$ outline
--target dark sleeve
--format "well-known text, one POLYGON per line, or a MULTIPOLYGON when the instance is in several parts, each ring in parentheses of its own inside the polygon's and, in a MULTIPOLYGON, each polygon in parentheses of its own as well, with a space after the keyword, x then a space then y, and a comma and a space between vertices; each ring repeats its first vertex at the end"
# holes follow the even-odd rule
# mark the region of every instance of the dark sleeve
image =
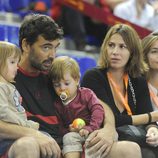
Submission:
MULTIPOLYGON (((136 91, 136 101, 137 99, 136 108, 136 113, 134 114, 142 114, 150 112, 154 111, 153 110, 151 101, 148 85, 146 79, 143 77, 140 78, 139 77, 137 81, 136 79, 136 84, 133 85, 135 85, 139 88, 136 89, 135 87, 136 91)), ((156 125, 157 127, 157 123, 149 123, 151 124, 147 124, 147 126, 150 125, 154 125, 154 126, 156 125)))
POLYGON ((136 114, 141 114, 153 111, 152 109, 152 105, 149 92, 148 86, 146 81, 144 77, 142 77, 138 79, 134 85, 135 86, 134 89, 136 89, 136 114))
MULTIPOLYGON (((137 78, 131 78, 132 85, 134 90, 136 102, 136 105, 134 105, 132 94, 132 93, 129 87, 128 94, 129 96, 128 101, 132 111, 133 115, 135 115, 147 113, 153 111, 152 108, 152 106, 150 98, 148 86, 146 81, 144 77, 141 77, 137 78)), ((116 125, 119 126, 126 124, 132 124, 132 118, 126 114, 120 114, 120 116, 117 116, 116 119, 116 125)))

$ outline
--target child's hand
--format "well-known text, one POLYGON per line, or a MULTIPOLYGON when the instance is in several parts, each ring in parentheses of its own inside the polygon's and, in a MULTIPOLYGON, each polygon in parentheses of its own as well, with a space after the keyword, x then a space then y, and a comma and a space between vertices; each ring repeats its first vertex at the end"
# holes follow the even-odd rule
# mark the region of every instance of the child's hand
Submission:
POLYGON ((69 127, 69 131, 72 132, 79 132, 79 129, 78 128, 74 128, 72 124, 70 124, 69 127))
POLYGON ((27 123, 28 126, 26 127, 32 128, 36 130, 38 130, 40 125, 38 124, 40 123, 30 120, 28 120, 27 123))
POLYGON ((81 129, 79 132, 80 136, 85 136, 86 138, 89 134, 89 131, 85 129, 81 129))
POLYGON ((76 128, 75 129, 71 123, 69 126, 69 130, 72 132, 78 132, 85 126, 80 125, 76 128))

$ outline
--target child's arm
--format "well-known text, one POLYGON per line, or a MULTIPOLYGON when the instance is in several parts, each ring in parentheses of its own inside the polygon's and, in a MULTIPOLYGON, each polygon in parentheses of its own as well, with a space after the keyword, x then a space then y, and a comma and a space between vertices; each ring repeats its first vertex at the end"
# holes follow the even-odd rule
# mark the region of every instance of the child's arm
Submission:
POLYGON ((2 105, 0 100, 0 112, 1 112, 0 116, 0 120, 4 121, 5 122, 16 124, 22 126, 32 128, 37 130, 39 128, 39 124, 36 122, 29 120, 28 121, 24 110, 23 115, 22 113, 20 117, 20 114, 18 114, 10 109, 7 104, 4 104, 2 105))
POLYGON ((16 104, 16 102, 17 101, 12 98, 8 98, 10 97, 8 88, 4 86, 1 86, 0 89, 0 120, 4 121, 5 122, 11 123, 19 125, 26 127, 37 129, 39 128, 39 124, 33 121, 27 120, 26 113, 25 114, 25 109, 20 105, 14 105, 14 100, 16 104))
POLYGON ((33 128, 33 129, 38 130, 39 128, 39 123, 31 120, 27 120, 25 128, 26 127, 33 128))
POLYGON ((94 131, 95 130, 100 129, 103 124, 104 118, 104 109, 102 105, 101 104, 101 103, 94 93, 93 91, 89 91, 89 97, 86 98, 90 98, 87 101, 87 105, 89 110, 91 114, 91 118, 89 124, 83 127, 83 129, 85 129, 89 131, 90 133, 94 131))

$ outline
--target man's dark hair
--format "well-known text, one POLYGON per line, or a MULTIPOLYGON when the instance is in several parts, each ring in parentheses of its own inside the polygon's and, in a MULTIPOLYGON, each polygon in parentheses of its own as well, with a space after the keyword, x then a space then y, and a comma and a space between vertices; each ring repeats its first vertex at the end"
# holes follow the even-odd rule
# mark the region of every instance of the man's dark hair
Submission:
POLYGON ((62 28, 60 28, 56 22, 50 17, 46 15, 38 14, 31 14, 26 16, 20 28, 19 33, 19 45, 22 50, 22 40, 25 38, 27 42, 27 43, 31 45, 35 43, 39 35, 40 35, 46 39, 47 40, 52 40, 61 39, 63 36, 63 32, 62 28))

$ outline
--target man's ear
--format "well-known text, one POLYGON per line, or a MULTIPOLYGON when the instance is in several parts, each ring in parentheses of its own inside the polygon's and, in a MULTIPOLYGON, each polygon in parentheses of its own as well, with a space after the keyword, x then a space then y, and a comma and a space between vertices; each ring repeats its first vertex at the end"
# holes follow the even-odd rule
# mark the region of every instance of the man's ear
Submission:
POLYGON ((27 42, 25 37, 22 41, 22 48, 23 52, 29 52, 30 50, 30 46, 27 42))

